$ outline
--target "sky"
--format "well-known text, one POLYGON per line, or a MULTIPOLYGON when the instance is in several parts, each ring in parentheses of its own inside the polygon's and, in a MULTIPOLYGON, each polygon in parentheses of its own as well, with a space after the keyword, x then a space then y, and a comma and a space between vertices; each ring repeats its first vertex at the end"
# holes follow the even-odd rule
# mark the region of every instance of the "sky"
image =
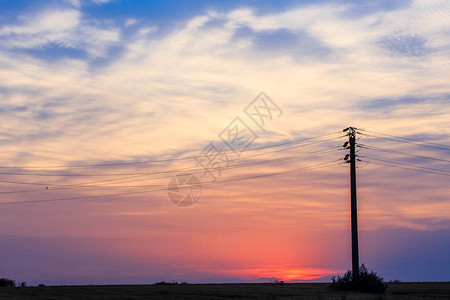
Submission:
POLYGON ((358 209, 360 261, 387 280, 416 281, 449 281, 450 253, 450 125, 450 3, 445 0, 387 1, 189 1, 73 0, 62 1, 0 0, 0 257, 0 276, 34 284, 141 284, 161 281, 210 282, 268 282, 274 279, 297 282, 324 281, 351 268, 349 171, 342 145, 348 138, 342 130, 350 126, 358 128, 358 209), (176 197, 197 192, 188 207, 180 206, 176 197), (197 180, 193 187, 176 188, 189 178, 197 180), (221 160, 202 168, 211 157, 221 160))

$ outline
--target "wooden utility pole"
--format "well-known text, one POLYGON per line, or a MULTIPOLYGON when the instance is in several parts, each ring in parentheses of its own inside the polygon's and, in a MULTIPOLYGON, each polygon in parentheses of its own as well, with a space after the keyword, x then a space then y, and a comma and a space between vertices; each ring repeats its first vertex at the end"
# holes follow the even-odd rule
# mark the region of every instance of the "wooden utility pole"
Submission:
POLYGON ((356 155, 355 151, 356 143, 356 128, 350 127, 343 130, 348 132, 349 139, 348 143, 350 151, 350 158, 348 162, 350 163, 350 170, 351 192, 351 223, 352 245, 352 268, 353 280, 359 276, 359 257, 358 236, 357 213, 357 204, 356 181, 356 155))

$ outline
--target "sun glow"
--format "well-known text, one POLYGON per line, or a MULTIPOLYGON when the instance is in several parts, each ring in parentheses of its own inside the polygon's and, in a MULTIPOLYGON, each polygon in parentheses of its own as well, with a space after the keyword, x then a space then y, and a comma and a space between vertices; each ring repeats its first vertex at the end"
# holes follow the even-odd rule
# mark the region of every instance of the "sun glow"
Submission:
POLYGON ((263 266, 261 267, 237 268, 224 268, 215 270, 209 269, 200 269, 197 271, 216 273, 214 274, 220 273, 226 276, 230 276, 234 277, 243 278, 250 281, 261 281, 272 282, 276 280, 280 281, 291 282, 316 280, 336 274, 342 273, 342 270, 319 268, 309 268, 290 266, 263 266))

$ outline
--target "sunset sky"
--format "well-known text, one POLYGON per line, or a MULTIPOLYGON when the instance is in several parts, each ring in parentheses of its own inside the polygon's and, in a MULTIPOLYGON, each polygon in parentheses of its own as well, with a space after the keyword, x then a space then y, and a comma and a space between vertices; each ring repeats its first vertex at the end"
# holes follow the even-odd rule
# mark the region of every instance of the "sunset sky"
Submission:
POLYGON ((0 0, 0 276, 35 284, 68 284, 153 283, 159 281, 213 282, 326 281, 351 268, 349 169, 344 160, 345 127, 359 127, 357 175, 360 247, 360 260, 387 280, 418 281, 450 281, 450 85, 450 2, 446 0, 384 1, 194 1, 68 0, 64 1, 0 0), (193 174, 202 182, 201 198, 191 207, 177 207, 168 197, 167 186, 174 175, 193 174), (202 169, 198 162, 214 147, 227 157, 228 164, 213 176, 202 169), (237 125, 251 135, 243 151, 235 151, 225 140, 237 125), (262 96, 273 110, 260 108, 261 119, 250 112, 262 96))

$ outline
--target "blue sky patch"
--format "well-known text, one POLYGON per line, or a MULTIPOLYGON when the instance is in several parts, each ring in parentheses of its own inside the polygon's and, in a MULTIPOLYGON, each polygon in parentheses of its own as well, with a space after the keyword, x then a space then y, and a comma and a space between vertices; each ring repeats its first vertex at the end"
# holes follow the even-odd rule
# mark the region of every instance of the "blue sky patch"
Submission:
POLYGON ((15 49, 13 50, 25 53, 33 57, 41 59, 45 61, 52 62, 67 58, 77 59, 81 59, 83 60, 87 58, 87 54, 84 50, 61 46, 55 43, 51 43, 42 47, 29 49, 15 49))
POLYGON ((429 51, 426 46, 427 40, 426 38, 416 35, 402 35, 398 36, 394 36, 383 38, 380 42, 381 47, 389 51, 394 55, 405 56, 417 56, 415 57, 425 56, 429 51))
POLYGON ((237 30, 233 38, 234 40, 245 39, 252 39, 254 50, 265 52, 273 52, 279 54, 289 54, 295 57, 303 56, 316 57, 322 57, 331 53, 331 49, 327 48, 322 42, 303 31, 293 32, 287 29, 269 30, 257 32, 247 27, 243 27, 237 30))

